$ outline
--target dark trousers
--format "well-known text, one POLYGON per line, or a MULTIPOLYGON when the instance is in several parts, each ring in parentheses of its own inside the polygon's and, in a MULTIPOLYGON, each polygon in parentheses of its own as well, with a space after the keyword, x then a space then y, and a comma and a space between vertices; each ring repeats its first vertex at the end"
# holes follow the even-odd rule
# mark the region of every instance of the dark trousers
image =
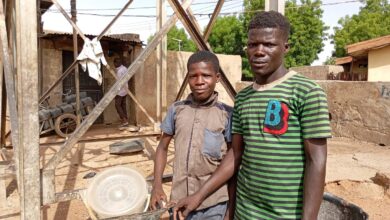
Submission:
POLYGON ((128 120, 127 114, 126 103, 126 96, 122 96, 116 95, 115 100, 115 105, 117 112, 119 116, 122 121, 123 122, 128 120))

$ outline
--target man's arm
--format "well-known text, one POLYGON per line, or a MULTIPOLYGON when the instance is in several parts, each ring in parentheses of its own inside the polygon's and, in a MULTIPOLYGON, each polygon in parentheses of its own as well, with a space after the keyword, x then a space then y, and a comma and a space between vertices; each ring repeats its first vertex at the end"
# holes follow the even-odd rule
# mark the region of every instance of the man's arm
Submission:
POLYGON ((174 209, 175 213, 179 212, 179 216, 186 217, 189 213, 197 208, 205 199, 219 188, 231 178, 238 170, 241 163, 241 159, 244 147, 242 135, 238 134, 233 134, 232 139, 232 147, 227 153, 225 157, 222 161, 220 165, 212 175, 200 189, 196 193, 189 196, 183 199, 178 202, 174 209))
POLYGON ((168 147, 170 142, 173 136, 168 134, 164 133, 163 134, 156 150, 156 156, 154 164, 154 177, 152 193, 150 201, 150 206, 152 210, 158 209, 157 208, 157 206, 160 202, 162 200, 167 203, 166 193, 165 195, 163 188, 162 187, 162 178, 165 167, 166 166, 167 158, 168 147))
POLYGON ((327 155, 327 138, 320 138, 316 139, 304 139, 304 147, 306 158, 306 162, 304 176, 304 182, 303 211, 303 215, 302 220, 316 220, 323 197, 323 194, 325 182, 326 165, 327 155))

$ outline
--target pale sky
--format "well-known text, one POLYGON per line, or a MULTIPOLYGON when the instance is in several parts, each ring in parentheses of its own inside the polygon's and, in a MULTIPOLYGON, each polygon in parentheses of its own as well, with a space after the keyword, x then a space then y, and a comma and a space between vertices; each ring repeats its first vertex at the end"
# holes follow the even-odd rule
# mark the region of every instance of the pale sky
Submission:
MULTIPOLYGON (((156 11, 156 0, 134 0, 121 18, 117 20, 108 33, 116 34, 121 33, 134 33, 139 34, 142 41, 146 42, 148 37, 155 33, 156 27, 155 21, 156 11)), ((98 35, 128 1, 126 0, 114 0, 110 1, 102 0, 77 0, 78 18, 78 25, 84 34, 89 34, 98 35)), ((330 27, 329 32, 333 34, 333 27, 337 25, 337 21, 343 16, 357 14, 362 4, 355 0, 322 0, 323 5, 322 8, 324 10, 323 19, 326 25, 330 27)), ((44 22, 44 30, 50 30, 71 32, 71 27, 67 21, 54 5, 50 10, 44 14, 42 18, 44 22)), ((205 27, 209 20, 209 16, 214 10, 217 0, 193 0, 191 8, 197 19, 201 27, 205 27)), ((239 13, 243 11, 242 4, 243 0, 225 0, 221 13, 224 15, 228 14, 231 15, 239 13)), ((319 59, 311 65, 321 65, 331 54, 333 50, 333 46, 330 41, 326 41, 322 53, 319 54, 319 59)), ((58 0, 65 10, 69 11, 70 7, 70 0, 58 0)), ((168 15, 172 14, 172 10, 168 6, 167 13, 168 15)), ((177 26, 182 27, 179 21, 177 26)), ((169 6, 168 0, 166 3, 169 6)))

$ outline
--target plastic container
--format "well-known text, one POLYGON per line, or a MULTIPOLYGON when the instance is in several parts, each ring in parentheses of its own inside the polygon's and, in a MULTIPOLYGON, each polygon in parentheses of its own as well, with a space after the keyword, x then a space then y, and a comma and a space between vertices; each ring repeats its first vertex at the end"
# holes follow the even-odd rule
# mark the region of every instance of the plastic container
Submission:
POLYGON ((86 196, 87 201, 90 207, 95 211, 99 218, 107 218, 126 215, 143 212, 148 195, 146 180, 144 178, 139 172, 132 168, 119 166, 117 167, 110 168, 100 173, 93 178, 87 189, 86 196))

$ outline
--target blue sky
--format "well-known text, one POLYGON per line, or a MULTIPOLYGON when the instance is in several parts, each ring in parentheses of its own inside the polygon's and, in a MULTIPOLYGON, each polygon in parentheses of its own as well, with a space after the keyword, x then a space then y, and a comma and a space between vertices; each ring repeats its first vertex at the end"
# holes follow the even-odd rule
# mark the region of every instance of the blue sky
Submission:
MULTIPOLYGON (((155 21, 156 9, 156 0, 134 0, 121 18, 114 24, 109 33, 135 33, 140 34, 141 40, 145 41, 150 35, 154 33, 156 29, 155 21)), ((86 34, 99 34, 112 19, 113 15, 117 14, 122 7, 126 4, 127 0, 114 0, 110 1, 102 0, 77 0, 78 18, 78 24, 81 30, 86 34)), ((338 20, 343 16, 357 14, 362 4, 355 0, 322 0, 323 4, 322 9, 324 10, 323 19, 326 25, 330 27, 329 32, 333 34, 333 29, 337 24, 338 20)), ((49 11, 45 13, 43 17, 44 25, 44 29, 49 30, 61 31, 62 30, 71 31, 71 27, 62 15, 54 6, 49 11)), ((217 0, 193 0, 191 8, 194 13, 201 27, 205 27, 209 20, 209 16, 213 11, 217 0)), ((242 4, 242 0, 225 0, 221 13, 234 15, 243 11, 242 4)), ((312 65, 320 65, 330 56, 334 46, 329 41, 325 41, 324 51, 319 54, 319 60, 315 61, 312 65)), ((65 10, 70 9, 70 0, 58 0, 65 10)), ((168 7, 167 13, 172 15, 172 10, 168 7)), ((180 21, 177 25, 181 27, 180 21)), ((169 5, 168 0, 166 4, 169 5)))

